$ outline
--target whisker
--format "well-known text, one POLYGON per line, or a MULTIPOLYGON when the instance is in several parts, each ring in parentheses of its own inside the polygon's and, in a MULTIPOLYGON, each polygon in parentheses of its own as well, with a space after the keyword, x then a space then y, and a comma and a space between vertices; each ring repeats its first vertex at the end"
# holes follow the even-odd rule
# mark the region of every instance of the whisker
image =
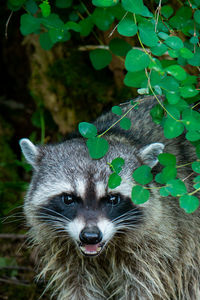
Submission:
POLYGON ((69 219, 65 216, 61 214, 54 210, 50 209, 46 207, 40 206, 38 204, 37 208, 38 207, 42 209, 57 215, 61 217, 61 218, 66 220, 69 221, 71 220, 69 219))
POLYGON ((127 212, 126 212, 123 214, 111 220, 114 221, 112 222, 119 220, 117 219, 121 219, 121 218, 129 215, 133 216, 137 214, 138 214, 138 212, 137 208, 133 208, 133 209, 127 212))

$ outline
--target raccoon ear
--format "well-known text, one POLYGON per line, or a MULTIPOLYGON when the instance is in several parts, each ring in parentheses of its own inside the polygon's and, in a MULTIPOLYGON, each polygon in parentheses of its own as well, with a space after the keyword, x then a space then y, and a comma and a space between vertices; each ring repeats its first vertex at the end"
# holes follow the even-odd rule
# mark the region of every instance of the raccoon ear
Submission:
POLYGON ((152 168, 158 163, 158 155, 163 152, 163 150, 165 146, 161 143, 153 143, 146 146, 140 150, 139 155, 144 163, 145 164, 152 168))
POLYGON ((24 156, 29 164, 31 164, 35 169, 36 167, 36 159, 38 155, 38 149, 29 139, 25 138, 24 138, 20 140, 19 143, 24 156))

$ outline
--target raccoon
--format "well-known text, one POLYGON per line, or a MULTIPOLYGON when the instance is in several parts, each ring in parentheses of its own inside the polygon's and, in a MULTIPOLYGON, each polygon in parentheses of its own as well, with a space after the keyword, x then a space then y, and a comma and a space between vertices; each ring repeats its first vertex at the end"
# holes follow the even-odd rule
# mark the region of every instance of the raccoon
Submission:
MULTIPOLYGON (((140 205, 135 205, 131 199, 131 190, 135 183, 132 176, 133 171, 143 164, 150 166, 154 174, 162 170, 157 156, 164 151, 176 155, 179 165, 196 160, 194 148, 181 137, 170 140, 164 138, 162 129, 159 125, 152 122, 149 111, 156 103, 154 96, 147 96, 136 100, 140 103, 139 109, 130 111, 128 116, 132 122, 132 126, 129 131, 123 130, 117 125, 111 128, 105 136, 109 143, 109 151, 103 158, 96 160, 90 157, 84 138, 77 135, 61 143, 53 145, 35 145, 28 139, 20 140, 21 149, 27 161, 33 168, 33 176, 25 199, 24 210, 30 231, 29 232, 33 246, 38 246, 40 253, 40 271, 39 278, 48 278, 46 290, 51 289, 51 297, 60 300, 200 300, 200 225, 199 210, 191 214, 186 214, 179 206, 178 200, 170 196, 166 197, 161 197, 155 182, 150 184, 150 200, 140 205), (111 170, 108 164, 116 157, 123 157, 125 164, 120 174, 122 181, 120 185, 114 189, 108 189, 108 180, 111 170)), ((111 112, 107 112, 96 120, 95 124, 99 133, 103 132, 119 118, 111 112)), ((191 168, 187 167, 178 169, 178 175, 186 184, 189 191, 191 188, 191 168)), ((124 113, 131 107, 130 102, 120 105, 124 113)))

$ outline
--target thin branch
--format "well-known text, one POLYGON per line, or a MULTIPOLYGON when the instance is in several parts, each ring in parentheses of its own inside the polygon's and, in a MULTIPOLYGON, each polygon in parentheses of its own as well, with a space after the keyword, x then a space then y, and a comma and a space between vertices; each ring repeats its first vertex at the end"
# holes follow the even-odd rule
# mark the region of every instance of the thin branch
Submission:
POLYGON ((11 18, 13 14, 13 11, 11 11, 11 12, 6 23, 5 30, 5 36, 7 40, 8 38, 8 26, 11 18))

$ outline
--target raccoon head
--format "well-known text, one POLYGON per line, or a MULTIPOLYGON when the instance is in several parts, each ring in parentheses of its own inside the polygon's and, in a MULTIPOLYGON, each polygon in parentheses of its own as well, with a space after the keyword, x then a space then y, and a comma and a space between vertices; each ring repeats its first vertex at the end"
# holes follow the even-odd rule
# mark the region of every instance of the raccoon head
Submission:
POLYGON ((24 209, 29 224, 37 233, 38 239, 50 239, 55 235, 65 235, 67 239, 73 240, 83 255, 90 256, 95 256, 99 255, 109 241, 118 233, 127 230, 137 230, 143 219, 145 212, 145 207, 134 205, 131 199, 131 190, 134 183, 132 176, 132 171, 143 163, 147 164, 153 168, 158 162, 157 155, 162 152, 164 146, 160 143, 156 143, 146 146, 138 151, 132 146, 119 143, 110 143, 110 149, 106 156, 98 160, 94 160, 90 157, 84 140, 76 138, 60 144, 44 146, 36 146, 27 139, 22 139, 20 142, 21 149, 27 161, 32 165, 34 170, 32 180, 26 197, 24 209), (109 189, 107 183, 111 170, 107 163, 120 156, 125 160, 125 165, 120 174, 122 178, 122 182, 120 186, 113 190, 109 189))

